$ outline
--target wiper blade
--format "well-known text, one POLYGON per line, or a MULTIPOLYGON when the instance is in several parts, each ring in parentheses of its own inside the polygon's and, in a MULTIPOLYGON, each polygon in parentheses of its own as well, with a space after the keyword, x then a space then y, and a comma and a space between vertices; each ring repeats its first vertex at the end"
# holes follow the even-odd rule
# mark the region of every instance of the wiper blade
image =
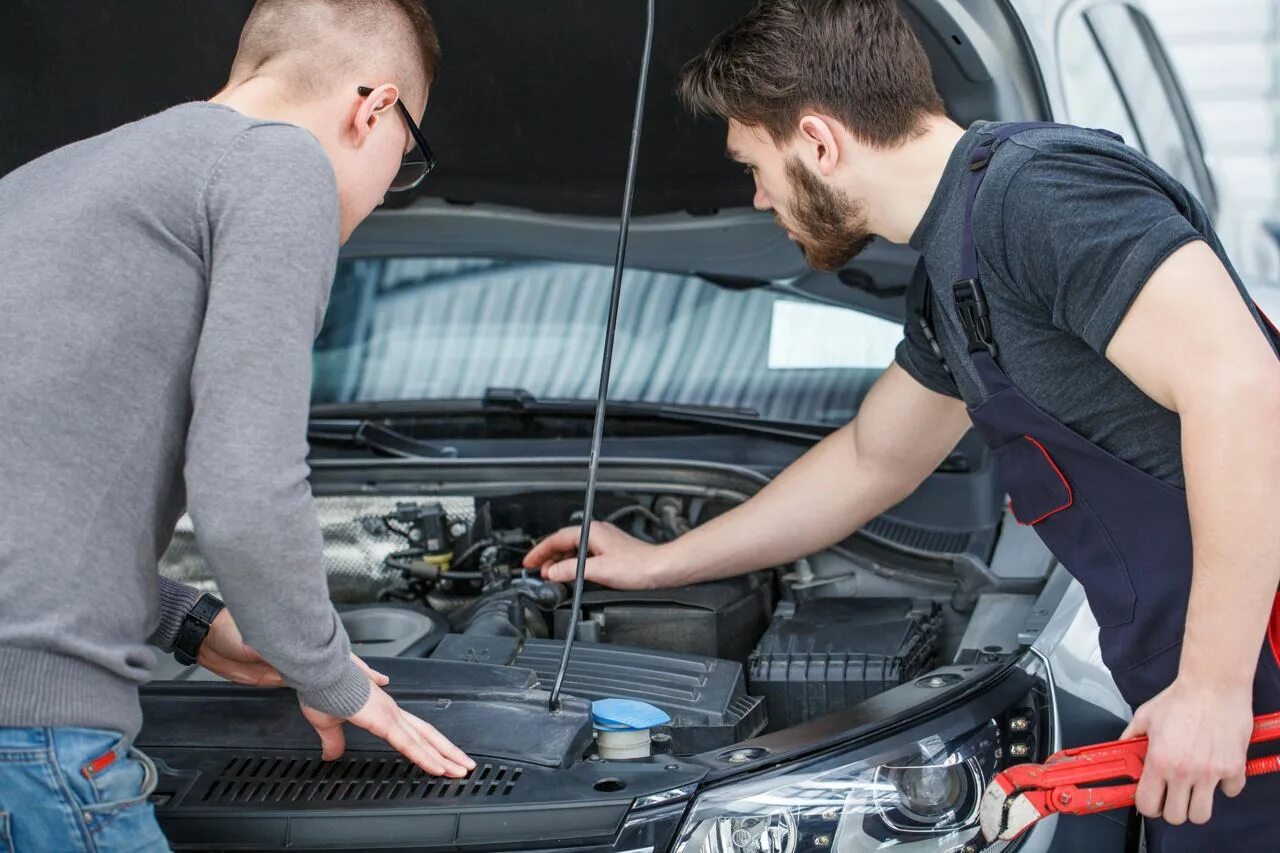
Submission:
MULTIPOLYGON (((505 409, 521 411, 570 411, 589 410, 594 412, 596 401, 584 399, 570 399, 540 400, 524 388, 488 388, 480 402, 485 409, 505 409)), ((678 413, 753 419, 759 419, 759 411, 746 407, 736 407, 639 401, 608 401, 609 412, 622 411, 638 413, 678 413)))
MULTIPOLYGON (((570 399, 540 400, 523 388, 490 388, 480 399, 397 401, 321 405, 313 408, 314 424, 326 418, 351 418, 372 417, 393 422, 397 419, 420 417, 440 417, 497 414, 537 417, 570 416, 593 416, 595 411, 594 401, 570 399)), ((766 420, 751 408, 628 401, 609 401, 607 414, 610 419, 643 418, 672 422, 707 425, 778 438, 811 442, 822 439, 835 430, 833 426, 818 423, 766 420)))
MULTIPOLYGON (((824 438, 834 430, 831 426, 803 422, 773 421, 762 419, 756 410, 743 407, 723 407, 681 404, 626 401, 609 401, 607 411, 607 417, 647 417, 664 420, 727 427, 744 431, 780 437, 811 440, 824 438)), ((560 400, 540 401, 524 388, 490 388, 480 403, 484 409, 537 414, 594 414, 595 402, 587 400, 560 400)))
POLYGON ((762 420, 757 413, 745 414, 731 410, 721 411, 710 410, 702 407, 686 407, 677 405, 633 403, 609 403, 608 417, 649 417, 662 420, 716 426, 776 437, 810 441, 824 439, 834 428, 825 425, 800 422, 762 420))
MULTIPOLYGON (((483 414, 489 412, 508 412, 563 413, 594 412, 595 401, 587 399, 540 399, 524 388, 487 388, 482 397, 389 400, 315 404, 311 408, 312 419, 391 419, 422 416, 483 414)), ((759 420, 759 413, 752 408, 677 403, 610 400, 608 406, 610 411, 616 409, 643 414, 649 412, 676 412, 730 418, 759 420)))
POLYGON ((346 443, 402 458, 453 458, 458 456, 457 448, 448 446, 438 446, 411 437, 370 420, 338 419, 314 419, 309 423, 308 440, 346 443))

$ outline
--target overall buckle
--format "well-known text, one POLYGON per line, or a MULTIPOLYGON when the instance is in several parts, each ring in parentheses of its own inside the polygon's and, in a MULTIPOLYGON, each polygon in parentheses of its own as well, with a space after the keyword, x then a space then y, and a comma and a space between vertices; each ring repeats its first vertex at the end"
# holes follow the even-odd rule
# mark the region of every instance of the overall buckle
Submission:
POLYGON ((970 353, 985 351, 994 359, 998 353, 992 332, 988 307, 977 279, 970 278, 956 282, 952 287, 958 314, 965 331, 970 353))

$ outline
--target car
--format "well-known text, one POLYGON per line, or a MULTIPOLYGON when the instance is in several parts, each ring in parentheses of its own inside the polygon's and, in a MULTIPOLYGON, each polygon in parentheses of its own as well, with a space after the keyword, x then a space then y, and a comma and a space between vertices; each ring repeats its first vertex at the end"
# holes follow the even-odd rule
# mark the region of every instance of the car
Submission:
MULTIPOLYGON (((326 764, 290 693, 235 686, 165 659, 143 694, 145 725, 137 741, 160 769, 152 802, 174 848, 757 853, 815 850, 975 851, 979 794, 996 769, 1118 735, 1130 714, 1099 656, 1096 624, 1081 589, 1007 506, 986 447, 972 434, 916 492, 844 542, 791 564, 723 581, 635 593, 588 587, 559 703, 550 699, 571 621, 565 590, 519 568, 529 544, 580 517, 644 17, 644 3, 431 0, 447 59, 424 123, 441 167, 409 198, 389 198, 344 247, 314 359, 311 481, 321 519, 330 589, 357 651, 391 677, 390 692, 479 760, 466 780, 430 779, 375 739, 352 731, 346 756, 326 764)), ((849 420, 895 349, 917 256, 880 240, 838 273, 813 272, 768 215, 750 209, 750 181, 723 158, 723 123, 687 116, 673 93, 679 67, 746 10, 750 0, 661 0, 600 472, 597 514, 650 541, 668 541, 745 501, 815 442, 849 420)), ((1216 209, 1217 197, 1190 107, 1142 5, 1118 0, 902 0, 929 54, 948 112, 963 125, 978 119, 1054 120, 1112 129, 1146 152, 1216 209)), ((9 52, 33 77, 24 91, 56 97, 56 114, 2 145, 0 172, 61 143, 217 89, 250 2, 185 5, 137 0, 70 16, 57 4, 14 4, 9 52)), ((1131 811, 1043 821, 1004 850, 1125 852, 1140 844, 1140 822, 1131 811)), ((210 590, 217 587, 184 518, 162 562, 163 573, 210 590)))

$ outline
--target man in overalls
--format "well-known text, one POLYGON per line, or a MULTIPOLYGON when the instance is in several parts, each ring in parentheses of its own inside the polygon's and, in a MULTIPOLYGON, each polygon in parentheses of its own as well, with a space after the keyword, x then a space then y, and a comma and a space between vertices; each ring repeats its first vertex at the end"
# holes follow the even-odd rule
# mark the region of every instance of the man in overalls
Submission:
MULTIPOLYGON (((772 212, 815 268, 840 268, 875 235, 919 250, 928 274, 907 297, 915 308, 895 361, 867 397, 855 421, 815 447, 746 504, 667 545, 647 546, 602 523, 590 537, 589 579, 618 587, 656 587, 713 579, 790 561, 840 540, 912 492, 972 425, 990 443, 1016 518, 1034 529, 1084 587, 1099 625, 1102 656, 1136 715, 1126 735, 1148 733, 1151 747, 1137 797, 1151 850, 1277 849, 1278 777, 1243 778, 1253 714, 1280 710, 1280 664, 1266 634, 1280 576, 1280 525, 1273 520, 1280 473, 1280 369, 1274 331, 1257 312, 1232 269, 1203 207, 1179 181, 1109 133, 1067 127, 976 123, 965 131, 946 116, 922 48, 892 0, 765 0, 684 69, 680 92, 693 109, 728 119, 728 152, 755 178, 755 207, 772 212)), ((571 579, 578 530, 555 534, 526 557, 557 581, 571 579)))

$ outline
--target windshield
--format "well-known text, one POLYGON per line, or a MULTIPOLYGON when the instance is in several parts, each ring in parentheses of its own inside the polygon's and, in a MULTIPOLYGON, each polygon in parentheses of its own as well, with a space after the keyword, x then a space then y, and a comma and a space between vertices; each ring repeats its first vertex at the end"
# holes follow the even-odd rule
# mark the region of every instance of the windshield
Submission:
MULTIPOLYGON (((479 398, 490 387, 522 388, 540 399, 592 399, 596 393, 612 272, 609 266, 552 261, 425 257, 341 260, 326 317, 314 351, 313 403, 479 398)), ((896 323, 847 308, 818 303, 772 287, 736 289, 696 276, 628 269, 624 276, 610 400, 747 408, 767 419, 841 424, 850 419, 879 373, 890 363, 902 328, 896 323)))

